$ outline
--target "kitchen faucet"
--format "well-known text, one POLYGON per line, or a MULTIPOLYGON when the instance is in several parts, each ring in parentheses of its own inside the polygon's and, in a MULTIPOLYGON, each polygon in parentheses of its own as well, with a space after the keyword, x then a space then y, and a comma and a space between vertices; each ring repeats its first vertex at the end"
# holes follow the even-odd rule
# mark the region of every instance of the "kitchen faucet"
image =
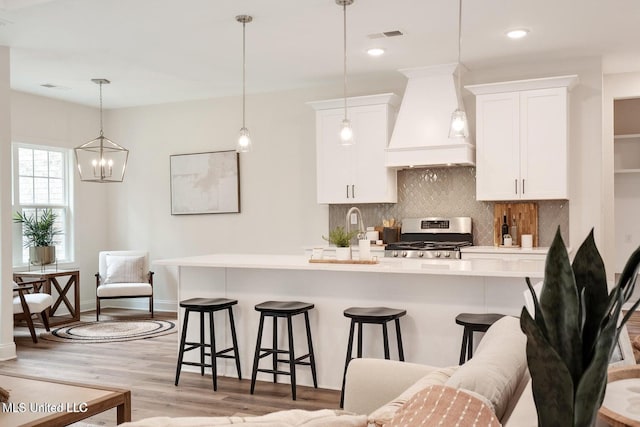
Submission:
POLYGON ((345 229, 347 233, 350 233, 351 220, 351 214, 356 213, 358 221, 359 227, 359 232, 357 236, 357 240, 363 239, 366 233, 363 219, 361 211, 356 207, 351 207, 348 211, 346 215, 346 225, 345 229))

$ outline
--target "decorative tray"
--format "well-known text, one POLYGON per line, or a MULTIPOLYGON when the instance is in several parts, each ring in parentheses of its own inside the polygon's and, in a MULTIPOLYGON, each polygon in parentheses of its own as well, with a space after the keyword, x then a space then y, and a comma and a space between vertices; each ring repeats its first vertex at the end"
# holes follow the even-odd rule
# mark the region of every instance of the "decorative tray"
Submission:
POLYGON ((317 263, 340 264, 367 264, 371 265, 373 264, 377 264, 380 262, 377 260, 347 260, 325 259, 311 259, 310 258, 309 263, 317 263))

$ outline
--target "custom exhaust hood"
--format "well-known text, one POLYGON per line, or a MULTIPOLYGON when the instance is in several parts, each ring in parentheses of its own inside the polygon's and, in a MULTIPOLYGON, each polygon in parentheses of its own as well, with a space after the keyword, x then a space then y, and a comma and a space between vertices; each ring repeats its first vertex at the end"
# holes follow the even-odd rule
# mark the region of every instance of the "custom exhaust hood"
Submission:
POLYGON ((442 65, 399 70, 409 78, 389 145, 385 154, 385 163, 387 167, 394 168, 420 167, 454 165, 475 165, 475 147, 469 138, 448 138, 451 113, 462 103, 460 94, 457 93, 455 81, 458 64, 446 64, 442 65))

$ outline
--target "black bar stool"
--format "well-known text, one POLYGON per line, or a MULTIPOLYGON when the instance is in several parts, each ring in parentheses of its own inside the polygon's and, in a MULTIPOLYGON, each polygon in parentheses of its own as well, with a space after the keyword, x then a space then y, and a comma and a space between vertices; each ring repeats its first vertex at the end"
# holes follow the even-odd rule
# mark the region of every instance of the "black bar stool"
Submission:
POLYGON ((296 378, 295 365, 303 365, 310 366, 313 380, 314 387, 317 388, 316 368, 312 342, 308 311, 314 308, 314 304, 294 301, 268 301, 256 305, 255 309, 260 312, 260 319, 253 365, 250 394, 254 394, 257 372, 273 373, 273 382, 277 383, 277 374, 290 375, 293 400, 296 400, 296 378), (308 349, 308 353, 296 358, 294 354, 294 346, 292 324, 292 317, 299 314, 304 314, 308 349), (288 350, 278 349, 277 321, 278 317, 286 317, 288 329, 288 350), (266 316, 273 317, 272 348, 261 346, 264 321, 266 316), (259 369, 259 359, 272 355, 272 369, 259 369), (289 363, 289 371, 278 370, 278 363, 289 363), (287 354, 289 359, 278 359, 278 354, 287 354), (303 360, 309 358, 308 362, 303 360))
POLYGON ((462 343, 459 364, 462 365, 467 360, 472 359, 473 345, 473 332, 486 332, 492 324, 504 316, 503 314, 487 313, 462 313, 455 317, 455 323, 464 326, 462 343))
POLYGON ((238 304, 237 300, 222 298, 193 298, 179 302, 181 307, 185 308, 185 312, 179 354, 176 371, 175 385, 178 385, 182 365, 200 366, 202 376, 206 367, 212 368, 213 386, 215 392, 217 389, 217 358, 222 358, 235 359, 236 367, 239 379, 242 379, 237 341, 232 306, 238 304), (214 324, 214 313, 225 309, 229 310, 228 311, 233 346, 224 350, 216 351, 216 346, 214 324), (200 342, 187 342, 186 339, 188 326, 189 316, 191 312, 196 312, 200 313, 200 342), (187 362, 183 361, 184 352, 200 349, 200 362, 187 362), (204 317, 205 313, 209 313, 210 344, 205 344, 205 332, 204 317), (205 356, 210 356, 210 363, 205 363, 205 356), (227 354, 233 350, 233 355, 227 354), (206 352, 207 347, 210 351, 206 352))
POLYGON ((407 314, 405 310, 383 307, 352 307, 345 310, 343 315, 351 319, 349 338, 341 391, 340 406, 342 409, 344 400, 344 392, 347 368, 352 359, 353 342, 355 325, 357 324, 358 328, 357 347, 357 358, 362 358, 362 324, 378 324, 382 325, 383 336, 384 354, 385 359, 390 359, 389 345, 388 340, 387 322, 395 321, 399 360, 404 362, 404 356, 399 318, 407 314))

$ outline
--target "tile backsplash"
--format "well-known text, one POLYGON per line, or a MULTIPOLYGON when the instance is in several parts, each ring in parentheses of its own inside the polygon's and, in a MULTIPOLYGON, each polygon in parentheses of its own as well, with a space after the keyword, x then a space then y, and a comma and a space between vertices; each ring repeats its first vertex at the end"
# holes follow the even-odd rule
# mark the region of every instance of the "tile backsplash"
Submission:
MULTIPOLYGON (((475 167, 449 167, 447 168, 431 168, 409 169, 398 171, 398 204, 355 204, 361 210, 366 226, 381 226, 383 219, 395 218, 398 222, 404 218, 430 216, 471 216, 473 223, 474 245, 493 246, 493 217, 494 203, 475 200, 475 167)), ((554 200, 550 201, 538 201, 539 246, 549 246, 553 239, 556 229, 560 225, 563 239, 568 243, 569 233, 569 205, 567 200, 554 200)), ((347 212, 351 205, 330 205, 329 214, 329 229, 345 224, 347 212)))

